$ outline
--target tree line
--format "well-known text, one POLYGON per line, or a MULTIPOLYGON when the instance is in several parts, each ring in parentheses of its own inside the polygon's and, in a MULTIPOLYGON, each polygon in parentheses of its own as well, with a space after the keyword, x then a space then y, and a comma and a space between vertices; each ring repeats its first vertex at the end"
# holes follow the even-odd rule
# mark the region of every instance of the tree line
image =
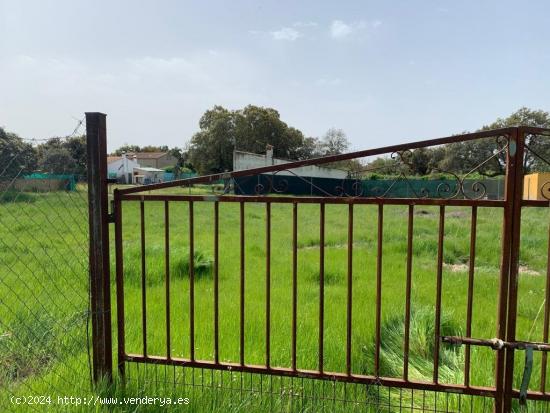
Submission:
POLYGON ((188 160, 191 166, 201 174, 222 172, 232 170, 233 154, 234 150, 256 153, 265 153, 267 145, 273 146, 273 157, 291 160, 299 160, 346 152, 350 145, 344 132, 339 129, 331 128, 321 139, 314 137, 307 137, 298 129, 289 125, 281 120, 279 112, 275 109, 249 105, 242 109, 236 110, 229 110, 221 106, 216 106, 204 113, 199 122, 200 130, 193 135, 188 146, 188 160))
POLYGON ((86 136, 78 136, 66 138, 51 138, 36 146, 18 136, 17 134, 9 132, 0 126, 0 179, 12 179, 32 172, 39 171, 54 174, 67 174, 86 175, 86 136))
MULTIPOLYGON (((250 105, 242 109, 230 110, 220 106, 215 106, 204 113, 199 121, 199 129, 184 147, 123 145, 114 151, 112 155, 134 152, 168 152, 176 158, 177 164, 173 166, 176 172, 196 171, 200 174, 216 173, 232 170, 233 150, 255 153, 265 153, 267 145, 273 146, 274 157, 292 160, 300 160, 343 153, 349 150, 350 144, 342 129, 330 128, 321 138, 305 136, 300 130, 285 123, 276 109, 250 105)), ((405 173, 421 176, 450 172, 464 174, 482 164, 475 172, 488 176, 499 176, 505 173, 505 150, 494 156, 504 142, 488 139, 470 141, 417 149, 410 152, 404 161, 383 156, 364 164, 354 161, 339 163, 333 166, 384 176, 405 173)), ((65 138, 54 137, 35 146, 15 134, 0 128, 0 178, 10 178, 36 171, 57 174, 68 174, 86 175, 86 136, 77 136, 65 138)), ((505 118, 500 118, 489 124, 481 127, 479 131, 523 125, 550 128, 550 114, 542 110, 534 110, 524 107, 505 118)), ((550 152, 550 138, 529 141, 530 151, 526 151, 525 170, 549 170, 550 152)))
MULTIPOLYGON (((483 176, 490 177, 501 176, 505 174, 506 160, 505 141, 493 139, 479 139, 454 143, 427 148, 420 148, 410 152, 404 161, 387 157, 380 157, 371 162, 366 169, 373 172, 379 171, 380 175, 397 175, 403 173, 408 173, 413 175, 424 176, 449 172, 460 174, 465 174, 471 171, 483 176)), ((542 110, 534 110, 524 107, 505 118, 499 118, 490 124, 482 126, 478 131, 498 129, 519 126, 550 128, 550 114, 542 110)), ((524 168, 527 173, 534 171, 550 171, 550 138, 528 140, 530 150, 525 151, 524 168)))

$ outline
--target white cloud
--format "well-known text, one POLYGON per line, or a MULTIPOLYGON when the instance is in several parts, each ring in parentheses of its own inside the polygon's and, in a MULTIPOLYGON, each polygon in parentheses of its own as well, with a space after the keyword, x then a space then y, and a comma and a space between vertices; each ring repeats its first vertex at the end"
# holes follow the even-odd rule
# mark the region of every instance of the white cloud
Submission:
MULTIPOLYGON (((333 20, 330 26, 330 34, 332 38, 337 39, 343 39, 351 36, 365 30, 368 26, 366 21, 362 20, 354 22, 347 23, 341 20, 333 20)), ((373 29, 377 29, 383 22, 379 20, 374 20, 370 25, 373 29)))
POLYGON ((273 31, 271 33, 272 37, 276 40, 294 41, 298 39, 300 37, 302 37, 302 33, 295 29, 291 27, 284 27, 279 30, 273 31))
POLYGON ((334 38, 342 38, 346 37, 351 34, 353 30, 351 26, 347 24, 340 20, 335 20, 331 23, 330 30, 331 36, 334 38))

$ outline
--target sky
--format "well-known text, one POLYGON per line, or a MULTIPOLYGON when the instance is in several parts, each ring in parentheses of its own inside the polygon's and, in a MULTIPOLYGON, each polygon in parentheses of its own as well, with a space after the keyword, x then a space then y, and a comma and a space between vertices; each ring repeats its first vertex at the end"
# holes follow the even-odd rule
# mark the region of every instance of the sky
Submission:
POLYGON ((523 106, 550 111, 550 1, 532 1, 300 1, 161 1, 0 0, 0 126, 29 139, 69 135, 87 110, 107 113, 109 150, 124 144, 184 146, 198 129, 199 116, 216 104, 235 110, 250 104, 277 108, 283 121, 301 130, 307 136, 322 136, 330 127, 343 128, 355 150, 438 137, 476 129, 523 106))

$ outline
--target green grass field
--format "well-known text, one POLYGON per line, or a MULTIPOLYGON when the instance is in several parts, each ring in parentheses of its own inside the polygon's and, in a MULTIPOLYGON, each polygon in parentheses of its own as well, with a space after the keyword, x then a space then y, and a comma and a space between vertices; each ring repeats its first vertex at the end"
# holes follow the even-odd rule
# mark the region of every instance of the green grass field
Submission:
MULTIPOLYGON (((0 269, 0 409, 26 411, 27 405, 17 408, 9 403, 9 395, 49 394, 54 395, 90 395, 86 345, 87 275, 87 217, 85 192, 39 194, 6 200, 0 206, 0 269)), ((438 221, 439 208, 416 206, 414 225, 410 378, 431 381, 438 221)), ((382 332, 381 375, 400 377, 403 367, 402 344, 405 298, 407 206, 384 206, 382 277, 382 332)), ((354 207, 352 372, 374 374, 374 346, 377 231, 377 206, 358 205, 354 207)), ((347 205, 326 205, 325 318, 325 371, 345 372, 347 268, 347 205)), ((318 352, 319 258, 319 206, 301 204, 298 208, 298 288, 297 365, 299 369, 317 369, 318 352)), ((543 317, 549 217, 547 209, 525 209, 523 217, 517 339, 542 341, 543 317)), ((291 349, 292 205, 272 204, 272 264, 271 365, 290 367, 291 349)), ((245 363, 264 364, 265 356, 265 204, 246 204, 245 363)), ((441 333, 461 335, 465 331, 470 220, 470 208, 446 207, 441 333)), ((489 339, 495 337, 501 241, 502 209, 479 208, 472 336, 489 339)), ((220 360, 239 361, 239 204, 220 202, 220 360)), ((188 204, 170 203, 171 318, 172 356, 189 357, 189 261, 188 204)), ((145 202, 148 354, 166 356, 164 261, 164 205, 159 202, 145 202)), ((213 202, 196 202, 195 207, 195 260, 200 266, 195 282, 195 358, 213 360, 213 279, 211 269, 213 253, 213 202)), ((139 202, 123 203, 123 236, 125 279, 126 350, 130 353, 142 353, 139 202)), ((261 397, 252 393, 235 399, 233 390, 193 391, 192 404, 181 411, 264 411, 274 398, 278 410, 319 411, 315 404, 287 404, 283 389, 287 384, 276 383, 278 397, 261 397)), ((138 381, 145 378, 145 367, 132 366, 127 387, 103 388, 101 394, 130 395, 187 394, 187 387, 174 391, 173 380, 181 381, 184 369, 153 368, 155 377, 175 370, 167 386, 138 381)), ((494 386, 494 352, 488 349, 472 348, 471 385, 494 386)), ((459 383, 463 381, 463 348, 442 347, 440 382, 459 383)), ((360 387, 361 399, 398 399, 406 393, 360 387)), ((530 388, 539 389, 540 354, 536 354, 530 388)), ((519 386, 524 361, 521 352, 516 359, 516 381, 519 386)), ((319 383, 301 384, 303 393, 314 393, 319 383)), ((475 411, 481 411, 481 400, 474 400, 475 411)), ((345 406, 328 410, 350 411, 350 406, 345 406)), ((132 407, 125 411, 156 411, 132 407)), ((446 400, 456 410, 457 399, 446 400)), ((333 391, 346 391, 342 385, 333 391)), ((387 407, 378 411, 397 411, 387 407)), ((82 406, 76 410, 91 411, 82 406)), ((226 380, 233 382, 233 373, 226 380)))

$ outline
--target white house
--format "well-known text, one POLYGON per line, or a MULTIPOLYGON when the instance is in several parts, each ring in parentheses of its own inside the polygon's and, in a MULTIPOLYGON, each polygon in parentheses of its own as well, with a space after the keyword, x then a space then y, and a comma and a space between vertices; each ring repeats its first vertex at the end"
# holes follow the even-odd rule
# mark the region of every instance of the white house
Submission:
POLYGON ((135 167, 133 171, 134 175, 133 178, 134 178, 133 182, 136 184, 145 184, 158 183, 163 181, 164 174, 164 170, 151 167, 135 167))
POLYGON ((121 155, 123 156, 108 156, 107 161, 108 174, 109 178, 116 178, 120 183, 133 184, 134 182, 134 169, 141 167, 134 156, 134 158, 128 158, 126 154, 121 155))

